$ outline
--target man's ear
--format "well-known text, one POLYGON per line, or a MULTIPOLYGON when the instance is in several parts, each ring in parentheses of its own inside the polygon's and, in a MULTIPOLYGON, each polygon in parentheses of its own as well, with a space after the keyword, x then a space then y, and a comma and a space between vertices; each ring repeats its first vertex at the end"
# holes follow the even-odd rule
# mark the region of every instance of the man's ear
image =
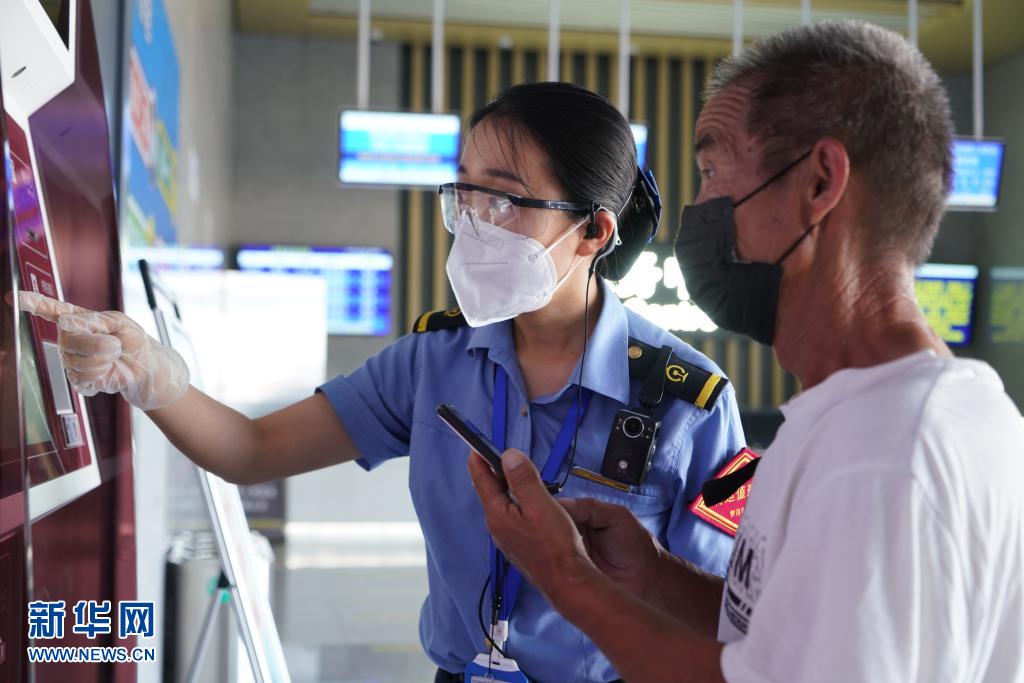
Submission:
POLYGON ((843 144, 834 138, 824 138, 814 145, 809 158, 809 167, 812 175, 805 194, 806 206, 809 213, 807 225, 818 225, 833 210, 843 197, 849 181, 850 171, 849 155, 843 144))

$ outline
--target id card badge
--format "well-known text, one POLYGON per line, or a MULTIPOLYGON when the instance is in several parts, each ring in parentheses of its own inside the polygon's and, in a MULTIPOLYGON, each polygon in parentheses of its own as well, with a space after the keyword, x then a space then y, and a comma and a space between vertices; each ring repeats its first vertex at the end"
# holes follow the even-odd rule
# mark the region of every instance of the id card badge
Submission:
POLYGON ((511 683, 530 683, 529 679, 520 670, 515 660, 503 657, 495 650, 490 653, 480 653, 466 668, 464 672, 464 683, 492 683, 496 681, 511 683))
POLYGON ((497 681, 512 683, 530 683, 529 679, 523 673, 514 659, 503 657, 499 650, 507 640, 508 634, 508 622, 502 619, 492 626, 490 635, 497 648, 492 648, 490 652, 480 653, 466 668, 464 672, 464 683, 490 683, 497 681))

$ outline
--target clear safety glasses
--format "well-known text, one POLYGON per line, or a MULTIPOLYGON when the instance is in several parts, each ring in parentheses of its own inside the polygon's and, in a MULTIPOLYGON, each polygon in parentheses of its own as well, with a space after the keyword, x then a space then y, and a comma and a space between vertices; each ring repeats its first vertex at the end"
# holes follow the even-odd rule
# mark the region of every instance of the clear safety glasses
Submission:
POLYGON ((545 231, 549 224, 544 212, 551 210, 564 211, 581 216, 589 214, 597 209, 593 205, 584 203, 534 199, 468 183, 456 182, 443 184, 439 188, 444 226, 450 233, 455 234, 461 215, 468 214, 470 220, 489 223, 523 236, 533 238, 540 237, 545 231))

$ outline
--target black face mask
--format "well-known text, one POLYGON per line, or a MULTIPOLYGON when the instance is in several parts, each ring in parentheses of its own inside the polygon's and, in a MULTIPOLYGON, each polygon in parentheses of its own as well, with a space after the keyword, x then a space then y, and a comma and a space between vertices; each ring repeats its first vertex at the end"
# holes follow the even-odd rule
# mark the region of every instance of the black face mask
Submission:
POLYGON ((717 325, 727 330, 748 336, 763 344, 771 345, 774 337, 782 270, 781 264, 811 232, 815 226, 809 228, 773 263, 737 261, 734 210, 811 155, 809 150, 737 202, 726 196, 684 207, 674 249, 690 297, 717 325))

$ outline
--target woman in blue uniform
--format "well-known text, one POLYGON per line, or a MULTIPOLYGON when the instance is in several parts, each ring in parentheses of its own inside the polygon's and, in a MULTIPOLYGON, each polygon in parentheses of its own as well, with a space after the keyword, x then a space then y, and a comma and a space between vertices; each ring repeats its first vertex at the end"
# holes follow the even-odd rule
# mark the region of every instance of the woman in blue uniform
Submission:
POLYGON ((414 329, 351 374, 328 381, 310 398, 257 420, 247 418, 190 387, 183 361, 118 312, 93 313, 31 295, 21 296, 25 309, 58 322, 69 379, 81 393, 117 392, 146 411, 176 446, 199 465, 240 485, 270 480, 352 460, 369 470, 393 458, 410 456, 409 486, 426 542, 429 588, 419 620, 422 646, 438 668, 437 682, 468 680, 482 666, 499 680, 606 683, 619 677, 596 647, 562 618, 493 549, 465 467, 467 447, 435 415, 438 403, 452 404, 502 448, 513 447, 532 454, 555 496, 599 498, 629 507, 669 550, 712 573, 724 574, 732 539, 689 511, 703 483, 744 445, 734 392, 717 367, 691 347, 622 306, 604 280, 621 278, 657 228, 661 205, 650 177, 638 169, 634 141, 627 121, 607 99, 570 84, 542 83, 512 87, 470 118, 458 169, 458 181, 439 188, 445 226, 455 237, 446 269, 460 309, 423 314, 414 329))

